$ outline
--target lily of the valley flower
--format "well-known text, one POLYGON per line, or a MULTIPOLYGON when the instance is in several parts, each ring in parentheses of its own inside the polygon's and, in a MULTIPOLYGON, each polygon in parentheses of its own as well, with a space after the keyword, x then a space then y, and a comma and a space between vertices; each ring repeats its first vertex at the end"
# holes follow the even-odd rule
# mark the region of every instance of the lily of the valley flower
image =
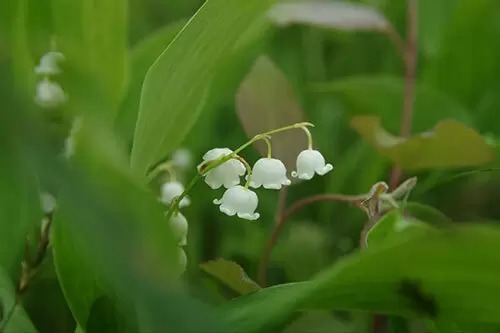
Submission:
POLYGON ((324 175, 333 169, 333 166, 330 164, 326 164, 325 160, 323 156, 318 150, 308 149, 303 151, 298 155, 296 165, 297 163, 297 170, 292 172, 292 176, 300 179, 307 180, 312 179, 315 173, 319 175, 324 175))
MULTIPOLYGON (((246 171, 244 164, 238 160, 234 159, 231 159, 214 168, 205 174, 205 182, 213 189, 217 189, 223 186, 226 188, 230 188, 240 183, 240 177, 244 175, 246 171)), ((207 152, 203 157, 203 162, 198 166, 198 170, 201 171, 201 167, 209 162, 231 154, 233 151, 227 148, 216 148, 207 152)))
POLYGON ((214 204, 219 205, 220 211, 230 216, 236 215, 241 218, 251 220, 255 220, 259 218, 260 214, 255 212, 258 205, 258 198, 256 193, 240 185, 237 185, 228 189, 227 189, 220 200, 216 199, 214 200, 214 204))
POLYGON ((66 96, 64 92, 59 84, 50 80, 46 77, 41 81, 37 83, 36 89, 35 102, 40 106, 46 108, 50 108, 58 106, 62 104, 66 101, 66 96))
POLYGON ((172 231, 176 241, 177 241, 179 246, 183 246, 187 245, 188 223, 186 218, 179 211, 178 213, 173 215, 170 219, 169 223, 172 229, 172 231))
POLYGON ((181 148, 177 150, 172 154, 172 161, 175 166, 181 169, 188 169, 192 164, 192 156, 191 152, 187 149, 183 148, 181 148))
POLYGON ((38 66, 35 69, 35 73, 41 75, 55 75, 60 73, 61 71, 58 65, 58 62, 64 60, 64 56, 61 52, 50 51, 43 55, 38 66))
POLYGON ((51 214, 55 210, 56 206, 57 205, 56 200, 50 193, 46 192, 42 192, 40 195, 40 202, 42 210, 45 214, 51 214))
MULTIPOLYGON (((175 198, 181 195, 184 191, 184 186, 180 182, 174 181, 170 181, 163 184, 161 190, 161 196, 160 201, 166 205, 170 205, 175 198)), ((187 206, 190 204, 190 200, 186 195, 179 203, 179 207, 182 208, 187 206)))
POLYGON ((285 165, 280 160, 272 158, 261 158, 254 164, 252 175, 250 179, 250 186, 254 188, 258 188, 262 186, 267 189, 274 189, 278 190, 282 188, 283 185, 290 185, 291 181, 287 178, 285 165))

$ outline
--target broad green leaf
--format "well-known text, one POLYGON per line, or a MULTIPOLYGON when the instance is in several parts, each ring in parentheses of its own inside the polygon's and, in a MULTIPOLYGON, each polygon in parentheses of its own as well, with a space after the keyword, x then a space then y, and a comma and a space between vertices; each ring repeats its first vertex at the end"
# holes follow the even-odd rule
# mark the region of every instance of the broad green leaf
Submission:
POLYGON ((128 142, 132 141, 139 108, 141 89, 146 73, 150 67, 163 51, 170 43, 185 24, 184 20, 180 22, 174 22, 154 32, 134 46, 129 52, 131 65, 129 83, 117 120, 117 126, 118 130, 124 139, 128 142))
POLYGON ((356 4, 345 1, 294 1, 287 3, 280 3, 273 6, 269 13, 271 20, 277 24, 285 26, 296 23, 306 24, 326 28, 331 28, 345 30, 370 30, 387 31, 391 26, 387 19, 377 9, 367 5, 361 4, 356 4))
POLYGON ((25 332, 36 333, 37 331, 31 322, 28 316, 20 304, 16 305, 16 300, 15 289, 10 278, 4 270, 0 266, 0 331, 3 333, 14 333, 25 332))
MULTIPOLYGON (((236 96, 236 104, 238 117, 245 131, 249 137, 274 129, 296 123, 304 121, 303 111, 296 98, 293 88, 282 71, 266 56, 262 56, 257 59, 252 68, 241 84, 236 96)), ((307 147, 307 140, 305 135, 298 130, 293 130, 273 135, 271 139, 273 157, 282 160, 289 170, 295 166, 296 156, 307 147)), ((264 142, 259 142, 255 145, 264 157, 267 153, 267 147, 264 142)))
POLYGON ((52 0, 52 11, 55 40, 57 49, 64 53, 66 58, 65 65, 67 79, 64 86, 71 98, 70 103, 79 103, 81 99, 87 100, 92 99, 101 107, 97 109, 81 107, 80 112, 95 112, 108 121, 114 121, 123 95, 126 83, 127 49, 127 0, 110 0, 106 1, 92 0, 77 0, 73 1, 59 0, 52 0))
POLYGON ((499 82, 497 74, 500 70, 500 63, 498 59, 500 55, 500 28, 498 24, 500 17, 500 3, 496 0, 459 0, 452 13, 449 24, 446 28, 438 55, 430 61, 425 64, 423 75, 425 82, 447 93, 471 108, 476 106, 483 94, 493 87, 498 90, 499 82))
POLYGON ((351 121, 351 126, 361 135, 364 140, 372 145, 383 155, 387 157, 400 167, 406 170, 413 170, 429 168, 445 168, 475 166, 486 164, 494 158, 494 148, 487 143, 481 135, 474 130, 453 119, 444 120, 437 123, 432 131, 413 136, 407 139, 391 135, 380 126, 380 119, 375 116, 356 116, 351 121))
POLYGON ((146 75, 141 95, 140 107, 132 151, 131 164, 135 172, 144 175, 149 167, 176 148, 188 133, 208 100, 216 96, 210 96, 212 83, 221 70, 226 70, 231 57, 247 44, 256 41, 258 36, 267 28, 268 24, 263 15, 274 0, 247 1, 243 0, 208 0, 198 11, 156 61, 146 75))
POLYGON ((261 289, 257 283, 250 279, 242 267, 235 262, 222 259, 216 259, 218 260, 209 261, 200 265, 201 269, 239 294, 244 295, 254 292, 261 289))
MULTIPOLYGON (((330 83, 318 84, 315 88, 318 92, 333 93, 338 96, 351 116, 366 114, 380 116, 384 127, 393 132, 399 131, 403 102, 404 80, 398 77, 384 76, 354 76, 336 80, 330 83)), ((415 94, 415 110, 412 128, 415 133, 426 131, 442 119, 453 118, 466 124, 470 123, 469 111, 456 101, 425 84, 417 83, 415 94)))
POLYGON ((404 205, 404 211, 412 217, 416 219, 432 225, 438 226, 444 226, 448 225, 453 222, 452 220, 443 213, 437 209, 431 206, 422 204, 415 202, 409 202, 404 205))
POLYGON ((408 237, 408 234, 412 236, 416 233, 425 231, 428 226, 422 222, 403 216, 399 210, 395 210, 386 214, 379 219, 367 233, 365 241, 368 247, 377 246, 397 237, 397 238, 408 237))
POLYGON ((480 321, 486 324, 500 324, 500 300, 497 296, 500 291, 500 283, 497 278, 500 273, 500 257, 495 255, 500 239, 500 229, 495 227, 462 225, 462 226, 439 230, 430 229, 422 234, 403 240, 395 239, 344 259, 334 265, 309 282, 293 283, 275 286, 235 300, 225 308, 226 314, 236 331, 253 332, 275 331, 283 325, 296 310, 327 309, 358 310, 386 314, 425 318, 442 321, 480 321))
MULTIPOLYGON (((39 198, 33 169, 27 165, 18 150, 18 145, 12 142, 10 136, 15 129, 10 129, 0 125, 0 132, 2 132, 2 137, 0 140, 0 155, 5 157, 0 165, 0 233, 1 237, 0 246, 0 266, 13 278, 18 276, 20 271, 21 265, 25 252, 27 238, 41 222, 42 214, 41 214, 39 198)), ((8 117, 3 118, 0 114, 0 122, 4 122, 8 125, 8 117)))
POLYGON ((121 146, 99 123, 86 118, 77 138, 76 151, 71 170, 60 169, 57 173, 61 187, 60 205, 53 227, 53 246, 55 263, 64 294, 79 326, 83 328, 93 327, 103 317, 101 311, 110 312, 117 316, 122 332, 137 332, 136 325, 142 331, 169 331, 176 330, 186 332, 224 331, 219 320, 211 308, 182 294, 179 280, 178 250, 163 213, 163 209, 152 193, 130 176, 124 151, 121 146), (108 297, 113 304, 109 308, 108 297), (197 321, 191 320, 196 315, 197 321))

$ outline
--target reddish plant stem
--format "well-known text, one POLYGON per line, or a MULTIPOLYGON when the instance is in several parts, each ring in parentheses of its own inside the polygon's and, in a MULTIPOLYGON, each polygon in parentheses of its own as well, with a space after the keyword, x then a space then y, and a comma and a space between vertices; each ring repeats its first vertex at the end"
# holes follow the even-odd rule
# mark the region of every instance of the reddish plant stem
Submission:
POLYGON ((301 209, 306 206, 313 203, 323 201, 346 202, 357 204, 367 197, 364 195, 357 195, 353 196, 337 194, 319 194, 321 195, 316 195, 299 200, 292 204, 289 209, 285 211, 284 206, 285 208, 284 202, 281 202, 282 198, 280 194, 279 206, 281 209, 277 215, 276 224, 266 244, 259 266, 258 277, 258 281, 262 288, 267 286, 267 267, 274 247, 287 221, 301 209))
MULTIPOLYGON (((407 0, 407 36, 404 53, 405 75, 405 81, 402 114, 400 128, 400 136, 405 138, 410 137, 413 118, 414 108, 416 74, 418 54, 418 0, 407 0)), ((380 333, 386 331, 387 317, 379 315, 373 315, 371 329, 371 333, 380 333)), ((395 189, 398 185, 403 172, 399 167, 394 166, 391 172, 389 183, 390 190, 395 189)))
MULTIPOLYGON (((410 137, 414 111, 415 89, 416 73, 418 54, 418 0, 407 0, 407 39, 405 45, 404 57, 405 71, 405 81, 402 114, 400 128, 400 137, 410 137)), ((390 181, 390 189, 394 189, 398 184, 402 174, 402 172, 398 167, 394 167, 391 172, 390 181)))

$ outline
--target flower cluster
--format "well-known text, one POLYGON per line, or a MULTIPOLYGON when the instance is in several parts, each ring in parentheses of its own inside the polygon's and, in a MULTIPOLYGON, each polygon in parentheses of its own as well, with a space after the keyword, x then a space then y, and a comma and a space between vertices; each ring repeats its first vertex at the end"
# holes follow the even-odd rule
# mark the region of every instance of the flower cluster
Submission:
POLYGON ((176 180, 176 174, 175 170, 179 170, 187 169, 191 164, 191 154, 188 150, 180 149, 172 154, 172 160, 161 165, 158 169, 158 171, 165 171, 169 175, 168 180, 163 183, 160 190, 160 201, 168 207, 170 208, 175 204, 177 209, 172 214, 168 215, 168 222, 177 243, 179 251, 179 257, 178 262, 181 273, 185 270, 187 263, 187 258, 183 247, 187 245, 188 226, 188 222, 184 215, 180 212, 178 208, 183 208, 189 206, 191 202, 189 196, 183 196, 177 203, 177 199, 181 197, 185 190, 184 184, 176 180))
POLYGON ((57 81, 53 81, 53 77, 61 73, 58 63, 64 60, 64 56, 62 53, 54 51, 49 51, 41 57, 39 65, 35 67, 34 72, 42 78, 37 84, 36 89, 36 93, 34 98, 36 103, 43 108, 53 108, 61 105, 67 100, 67 96, 57 81))
POLYGON ((271 149, 270 134, 276 133, 285 130, 300 128, 304 130, 308 136, 309 142, 309 147, 298 155, 296 162, 296 170, 291 172, 291 177, 307 180, 311 179, 315 174, 324 175, 333 169, 332 165, 326 163, 322 154, 312 148, 312 138, 307 126, 313 126, 308 123, 301 123, 265 133, 257 136, 241 147, 234 151, 228 148, 216 148, 209 151, 203 156, 203 162, 198 165, 198 172, 203 175, 206 183, 213 189, 217 189, 223 186, 226 190, 221 199, 214 199, 214 204, 219 205, 220 211, 230 216, 236 215, 241 218, 255 221, 260 215, 256 211, 258 204, 258 195, 248 187, 257 188, 262 187, 266 189, 280 190, 284 186, 291 185, 291 180, 287 178, 287 170, 282 161, 272 158, 271 149), (268 146, 268 156, 260 159, 254 164, 253 168, 237 153, 257 140, 265 140, 268 146), (245 186, 240 185, 240 177, 247 174, 245 186))

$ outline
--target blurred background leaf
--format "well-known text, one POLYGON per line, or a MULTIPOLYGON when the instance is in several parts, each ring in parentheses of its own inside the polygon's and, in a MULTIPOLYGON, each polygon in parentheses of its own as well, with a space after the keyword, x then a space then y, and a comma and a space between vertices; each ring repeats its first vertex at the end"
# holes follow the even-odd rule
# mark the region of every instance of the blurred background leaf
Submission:
MULTIPOLYGON (((266 56, 261 56, 256 61, 248 74, 242 82, 236 96, 236 110, 240 121, 249 138, 261 133, 292 124, 305 121, 302 109, 295 97, 293 88, 279 68, 266 56)), ((282 160, 288 170, 293 170, 298 154, 307 147, 307 136, 299 129, 281 133, 271 136, 273 157, 282 160)), ((267 147, 264 142, 258 141, 255 145, 263 157, 267 155, 267 147)))
POLYGON ((380 127, 380 118, 372 116, 357 116, 352 119, 351 125, 366 141, 372 145, 382 154, 388 157, 397 165, 406 170, 413 170, 427 168, 436 168, 476 166, 483 165, 491 161, 494 156, 494 149, 476 131, 452 119, 440 121, 432 131, 419 134, 406 139, 392 135, 380 127), (467 154, 462 153, 467 150, 467 154))

